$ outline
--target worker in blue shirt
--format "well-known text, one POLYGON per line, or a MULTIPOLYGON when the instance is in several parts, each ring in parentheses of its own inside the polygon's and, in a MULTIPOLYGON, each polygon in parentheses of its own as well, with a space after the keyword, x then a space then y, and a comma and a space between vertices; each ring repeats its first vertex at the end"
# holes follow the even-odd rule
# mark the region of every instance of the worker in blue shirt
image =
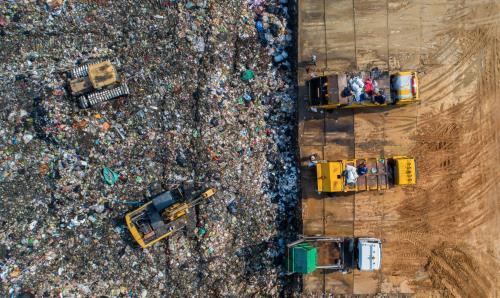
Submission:
POLYGON ((365 175, 368 171, 368 169, 365 163, 364 162, 360 164, 359 164, 357 168, 357 172, 359 176, 365 175))

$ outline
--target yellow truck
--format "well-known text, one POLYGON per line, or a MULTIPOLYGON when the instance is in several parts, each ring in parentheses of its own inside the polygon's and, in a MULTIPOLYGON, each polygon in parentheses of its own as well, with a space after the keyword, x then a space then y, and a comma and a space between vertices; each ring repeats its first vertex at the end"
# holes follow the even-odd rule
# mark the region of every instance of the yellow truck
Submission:
POLYGON ((379 158, 353 159, 333 161, 320 161, 316 163, 317 187, 317 191, 328 193, 357 191, 380 190, 386 190, 392 185, 409 185, 416 184, 417 172, 414 158, 403 156, 396 156, 387 159, 379 158))
POLYGON ((69 88, 73 97, 76 97, 80 108, 88 108, 98 104, 121 96, 125 96, 129 94, 129 90, 126 84, 121 81, 115 68, 109 60, 106 61, 88 64, 73 69, 68 73, 69 81, 69 88))
POLYGON ((369 72, 342 73, 316 77, 306 82, 308 90, 308 98, 310 105, 313 110, 322 109, 344 109, 366 107, 377 107, 395 105, 404 105, 414 103, 420 101, 419 89, 419 85, 417 72, 411 71, 404 71, 391 74, 387 71, 373 70, 369 72))
POLYGON ((172 190, 164 192, 156 196, 149 202, 129 213, 125 217, 126 224, 132 236, 139 245, 143 248, 147 248, 164 239, 172 235, 176 232, 184 228, 188 223, 188 213, 193 207, 202 203, 215 194, 216 190, 211 188, 190 200, 185 199, 180 189, 177 188, 172 190))

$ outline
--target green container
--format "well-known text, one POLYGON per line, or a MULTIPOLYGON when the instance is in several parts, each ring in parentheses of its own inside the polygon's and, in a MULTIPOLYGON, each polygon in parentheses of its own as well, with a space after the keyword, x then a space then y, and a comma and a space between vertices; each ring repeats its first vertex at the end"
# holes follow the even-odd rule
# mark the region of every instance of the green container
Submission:
POLYGON ((312 246, 307 243, 301 243, 294 246, 289 249, 288 264, 288 271, 296 273, 308 274, 314 271, 317 267, 317 248, 312 246))
POLYGON ((248 81, 254 78, 254 72, 251 70, 248 69, 243 72, 242 71, 241 78, 244 81, 248 81))

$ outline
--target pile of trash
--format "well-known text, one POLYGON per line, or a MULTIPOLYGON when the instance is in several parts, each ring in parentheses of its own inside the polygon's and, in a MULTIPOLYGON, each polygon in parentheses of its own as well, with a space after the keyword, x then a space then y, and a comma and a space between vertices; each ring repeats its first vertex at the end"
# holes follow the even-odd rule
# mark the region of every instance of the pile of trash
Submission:
POLYGON ((298 172, 295 143, 296 125, 295 112, 296 102, 295 79, 290 58, 294 33, 289 20, 294 16, 295 2, 262 0, 124 1, 99 0, 87 1, 52 0, 48 1, 9 0, 0 2, 0 101, 3 108, 0 113, 0 206, 2 210, 0 246, 0 293, 12 297, 23 295, 41 297, 101 296, 143 297, 280 295, 285 289, 284 248, 297 232, 298 172), (215 187, 218 194, 196 210, 197 224, 195 230, 186 230, 144 251, 134 242, 124 222, 124 215, 163 191, 186 183, 198 188, 215 187), (68 90, 66 75, 71 69, 102 60, 113 60, 131 92, 129 96, 116 98, 88 109, 81 109, 68 90))

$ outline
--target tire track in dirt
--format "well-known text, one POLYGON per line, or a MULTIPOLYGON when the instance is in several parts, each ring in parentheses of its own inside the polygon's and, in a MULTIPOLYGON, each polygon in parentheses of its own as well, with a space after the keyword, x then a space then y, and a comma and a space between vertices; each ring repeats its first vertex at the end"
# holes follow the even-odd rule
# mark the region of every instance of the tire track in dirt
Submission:
POLYGON ((475 5, 459 3, 452 9, 445 14, 444 18, 448 20, 449 24, 442 30, 435 32, 435 39, 441 46, 432 53, 422 56, 423 72, 435 72, 439 71, 440 73, 433 76, 434 80, 422 83, 422 92, 426 94, 426 103, 439 103, 447 100, 446 97, 452 95, 457 88, 464 87, 457 84, 465 77, 471 73, 471 68, 477 67, 473 61, 478 58, 478 54, 484 49, 486 45, 491 45, 495 35, 495 29, 492 22, 498 18, 497 8, 489 3, 483 3, 486 1, 481 1, 475 5))
MULTIPOLYGON (((500 86, 500 57, 498 47, 500 45, 499 41, 500 39, 500 20, 497 20, 496 24, 495 22, 496 31, 494 43, 494 81, 496 82, 494 86, 495 90, 495 96, 494 100, 497 104, 500 100, 500 92, 499 94, 500 86)), ((494 290, 494 294, 497 295, 500 291, 500 274, 497 272, 495 276, 495 282, 496 286, 494 290)), ((495 226, 500 226, 500 219, 499 208, 495 208, 495 226)), ((498 138, 498 134, 494 134, 493 137, 494 143, 496 144, 496 148, 500 148, 500 138, 498 138)), ((498 117, 493 119, 493 127, 500 128, 500 123, 498 117)), ((499 254, 498 249, 491 249, 491 253, 492 255, 496 254, 497 258, 499 254)), ((498 184, 495 184, 495 193, 498 194, 499 188, 498 184)), ((499 201, 498 196, 495 201, 495 206, 499 206, 499 201)), ((500 159, 500 153, 497 149, 497 155, 499 161, 500 159)))
POLYGON ((491 200, 500 174, 488 172, 488 157, 495 157, 491 162, 495 163, 500 161, 496 150, 497 146, 495 122, 488 119, 493 112, 493 105, 484 105, 492 99, 492 90, 496 90, 495 72, 498 66, 490 57, 496 50, 498 29, 492 26, 500 14, 498 7, 487 4, 475 6, 458 4, 454 13, 457 17, 450 21, 449 30, 436 33, 442 47, 425 57, 422 93, 425 101, 419 115, 417 132, 413 137, 415 145, 411 153, 418 158, 419 173, 419 184, 414 187, 406 188, 407 198, 397 210, 402 220, 395 224, 393 238, 397 241, 400 254, 390 265, 396 274, 411 275, 417 273, 419 264, 426 269, 428 278, 409 283, 420 288, 429 288, 429 283, 444 296, 465 297, 486 297, 494 295, 495 278, 498 261, 494 256, 492 239, 488 233, 482 233, 486 229, 490 232, 497 214, 497 204, 491 200))
POLYGON ((455 297, 489 297, 488 292, 492 285, 487 278, 479 269, 475 261, 458 247, 443 245, 432 250, 426 269, 432 280, 435 287, 446 289, 442 293, 446 296, 451 295, 455 297))
POLYGON ((473 294, 472 289, 478 286, 492 285, 487 277, 481 277, 473 283, 466 283, 471 286, 460 285, 461 281, 472 280, 472 276, 464 274, 454 275, 452 268, 468 272, 462 268, 457 268, 453 259, 437 259, 432 247, 444 241, 461 242, 447 235, 458 235, 469 232, 473 229, 486 223, 489 218, 494 215, 491 210, 484 210, 480 203, 473 200, 486 191, 487 187, 480 176, 473 179, 463 179, 469 170, 466 157, 470 156, 473 147, 469 140, 463 138, 471 131, 477 132, 477 128, 464 125, 462 123, 471 123, 471 105, 461 104, 446 111, 444 117, 430 119, 420 122, 420 127, 415 138, 416 144, 414 151, 414 155, 419 157, 419 169, 422 177, 419 184, 399 212, 407 221, 413 232, 403 237, 402 244, 420 248, 423 258, 427 253, 428 263, 427 267, 434 285, 446 288, 451 294, 461 296, 465 293, 473 294))

